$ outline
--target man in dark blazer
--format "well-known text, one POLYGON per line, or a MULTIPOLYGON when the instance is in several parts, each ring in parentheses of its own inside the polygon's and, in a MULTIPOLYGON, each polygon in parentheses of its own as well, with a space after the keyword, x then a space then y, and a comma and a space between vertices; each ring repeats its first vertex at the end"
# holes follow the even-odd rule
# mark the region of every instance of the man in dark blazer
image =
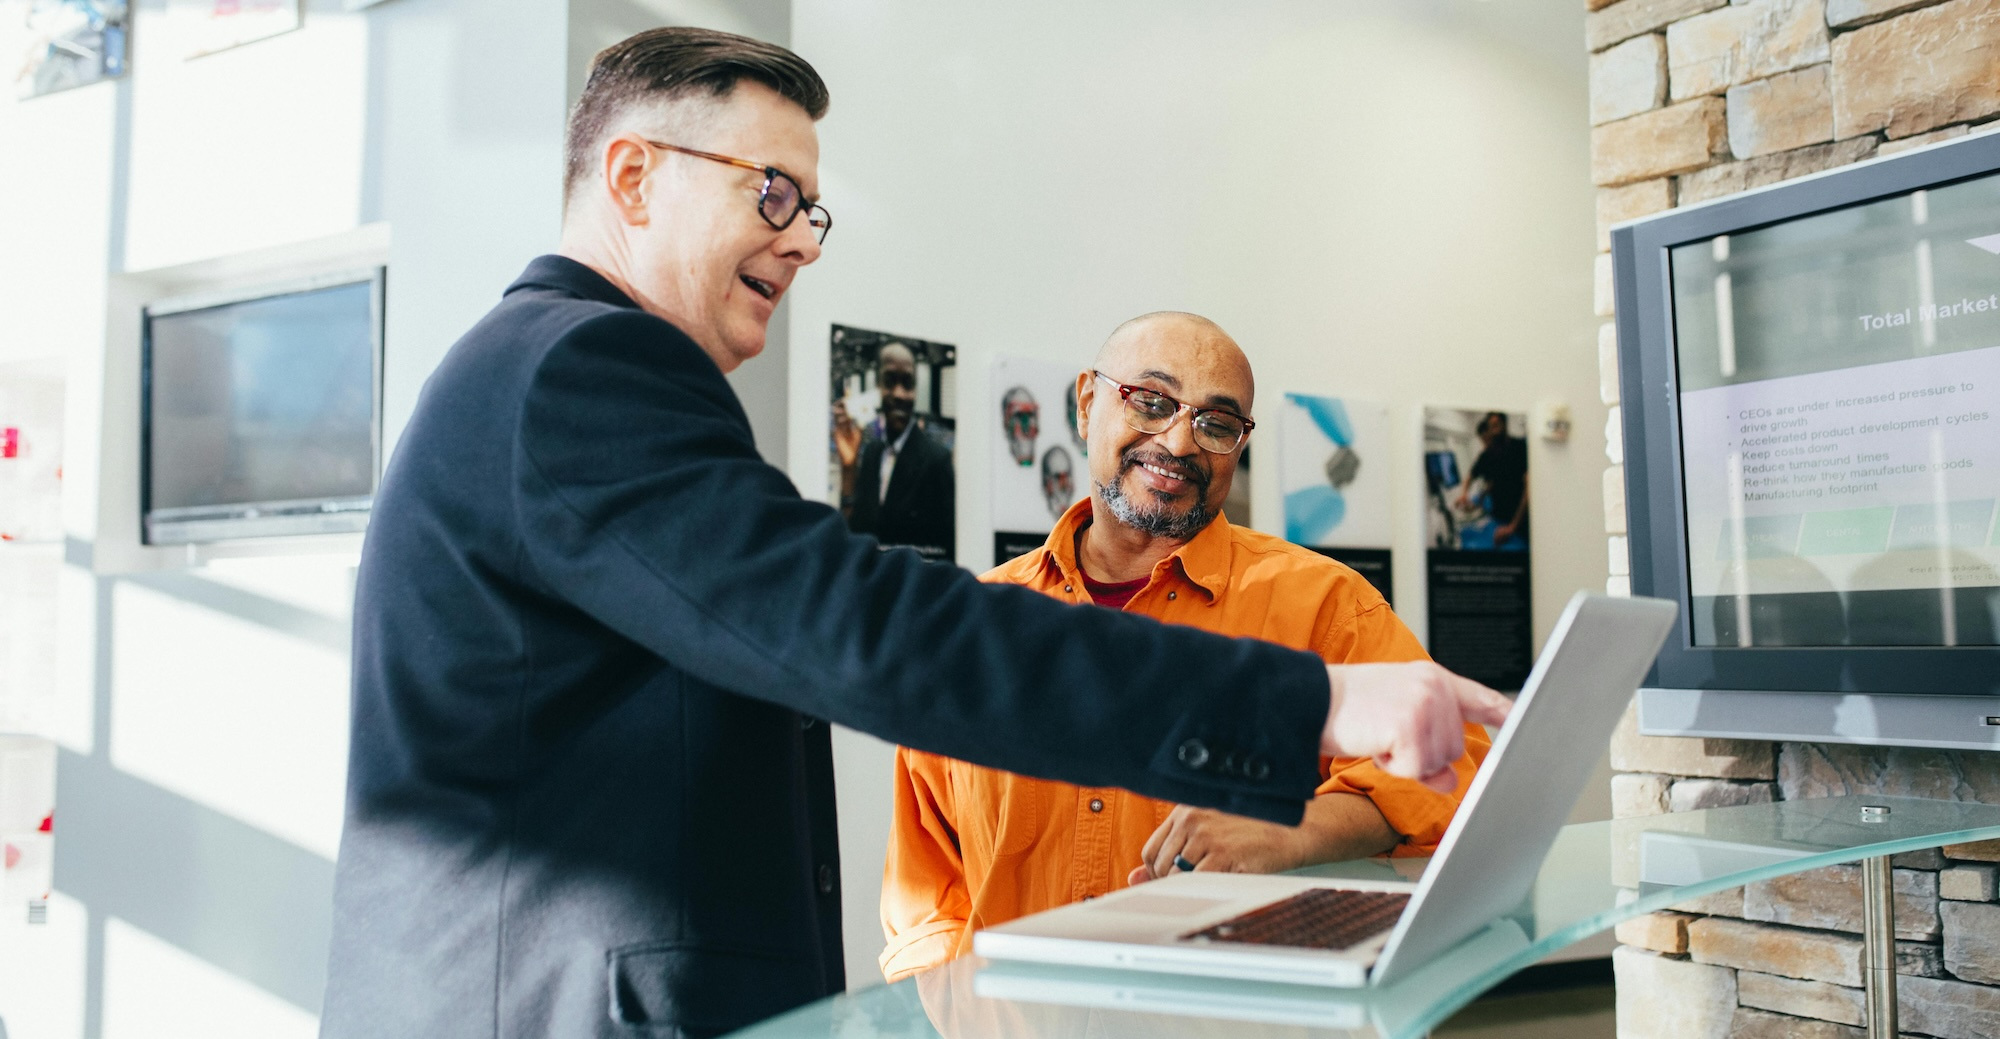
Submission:
POLYGON ((669 28, 643 33, 599 54, 570 124, 562 255, 539 257, 433 372, 382 480, 356 586, 351 757, 323 1032, 330 1039, 714 1036, 843 988, 828 722, 996 767, 1296 824, 1316 782, 1319 754, 1374 755, 1395 773, 1449 782, 1462 716, 1497 724, 1507 701, 1433 666, 1326 667, 1313 655, 1056 602, 850 534, 835 509, 805 500, 760 456, 725 373, 760 351, 775 301, 820 250, 815 119, 826 110, 826 90, 812 69, 785 49, 722 34, 669 28))
POLYGON ((951 562, 955 557, 955 478, 951 452, 930 434, 915 414, 916 358, 906 345, 892 341, 882 346, 877 359, 880 435, 867 438, 861 446, 849 515, 850 530, 874 534, 885 547, 906 546, 917 550, 925 559, 951 562), (882 473, 889 471, 886 489, 882 473))

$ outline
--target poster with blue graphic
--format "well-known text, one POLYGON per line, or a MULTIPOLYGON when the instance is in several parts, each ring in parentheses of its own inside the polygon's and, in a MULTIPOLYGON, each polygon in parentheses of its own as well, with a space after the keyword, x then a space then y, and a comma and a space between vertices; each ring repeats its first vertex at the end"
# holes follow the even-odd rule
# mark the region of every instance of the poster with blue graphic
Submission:
POLYGON ((1386 406, 1346 398, 1289 393, 1284 395, 1279 425, 1281 487, 1285 538, 1339 560, 1366 576, 1386 598, 1392 598, 1390 488, 1388 457, 1389 419, 1386 406))

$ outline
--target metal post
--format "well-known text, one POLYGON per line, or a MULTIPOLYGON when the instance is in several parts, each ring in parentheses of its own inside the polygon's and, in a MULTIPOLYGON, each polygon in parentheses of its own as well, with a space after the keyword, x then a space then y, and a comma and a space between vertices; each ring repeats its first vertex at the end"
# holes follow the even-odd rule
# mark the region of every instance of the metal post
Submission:
POLYGON ((1865 1018, 1868 1039, 1898 1039, 1898 1018, 1892 866, 1888 856, 1865 859, 1862 865, 1865 1018))

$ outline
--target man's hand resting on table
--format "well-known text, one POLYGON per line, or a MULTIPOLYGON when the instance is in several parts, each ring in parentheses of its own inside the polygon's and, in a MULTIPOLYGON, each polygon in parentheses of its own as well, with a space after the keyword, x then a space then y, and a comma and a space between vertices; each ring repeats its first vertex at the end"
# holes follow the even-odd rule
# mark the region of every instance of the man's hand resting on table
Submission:
POLYGON ((1457 676, 1435 663, 1420 661, 1404 663, 1331 665, 1327 669, 1331 691, 1330 710, 1322 733, 1321 752, 1329 757, 1369 757, 1387 774, 1418 780, 1442 793, 1455 789, 1456 777, 1450 766, 1465 753, 1463 724, 1469 721, 1495 727, 1504 721, 1513 704, 1506 697, 1476 682, 1457 676))
POLYGON ((1326 793, 1309 802, 1299 827, 1290 827, 1213 810, 1177 806, 1148 839, 1142 850, 1142 863, 1128 874, 1127 885, 1138 884, 1189 867, 1208 872, 1274 873, 1314 864, 1384 854, 1402 839, 1368 797, 1349 793, 1326 793))

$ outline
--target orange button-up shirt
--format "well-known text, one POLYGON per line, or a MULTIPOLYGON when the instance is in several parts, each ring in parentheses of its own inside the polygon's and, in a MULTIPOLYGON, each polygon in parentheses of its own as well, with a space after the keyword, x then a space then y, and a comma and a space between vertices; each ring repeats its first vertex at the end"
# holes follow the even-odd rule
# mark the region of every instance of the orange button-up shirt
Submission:
MULTIPOLYGON (((1115 788, 1086 788, 1004 772, 901 747, 897 750, 893 815, 881 907, 888 944, 879 962, 890 981, 935 966, 969 951, 974 930, 1122 888, 1149 837, 1175 806, 1115 788)), ((1375 590, 1353 570, 1309 550, 1219 518, 1156 568, 1125 610, 1226 635, 1252 637, 1314 652, 1330 663, 1399 662, 1427 658, 1423 648, 1375 590)), ((1366 758, 1323 759, 1320 792, 1368 796, 1402 840, 1392 855, 1429 855, 1440 840, 1490 744, 1483 728, 1466 725, 1467 754, 1455 764, 1458 788, 1448 795, 1380 771, 1366 758)), ((987 572, 983 580, 1024 585, 1065 601, 1090 603, 1075 554, 1076 534, 1092 517, 1087 498, 1065 513, 1043 547, 987 572)))

